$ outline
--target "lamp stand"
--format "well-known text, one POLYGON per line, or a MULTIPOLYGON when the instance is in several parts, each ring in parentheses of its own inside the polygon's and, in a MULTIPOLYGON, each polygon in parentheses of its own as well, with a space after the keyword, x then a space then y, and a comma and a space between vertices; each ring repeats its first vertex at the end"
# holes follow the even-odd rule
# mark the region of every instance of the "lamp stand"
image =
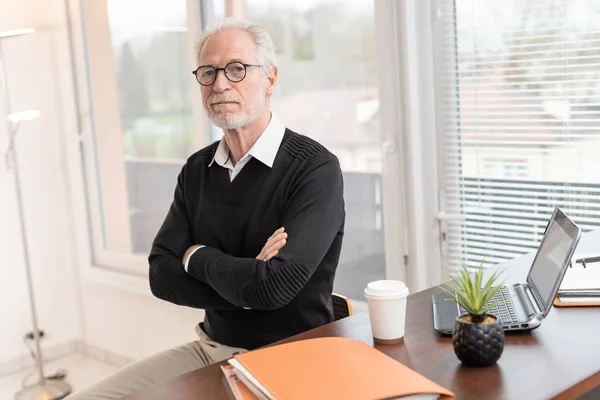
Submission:
MULTIPOLYGON (((11 160, 17 198, 18 212, 21 229, 21 236, 26 274, 31 314, 35 347, 36 364, 38 375, 38 380, 36 383, 26 386, 15 395, 15 400, 57 400, 62 399, 72 392, 69 384, 62 380, 54 380, 46 379, 44 375, 43 362, 40 341, 36 307, 34 295, 27 240, 25 232, 24 214, 19 177, 18 164, 14 145, 14 141, 18 128, 17 124, 16 129, 9 130, 9 136, 10 144, 7 153, 11 160)), ((0 49, 0 60, 1 58, 1 47, 0 49)))

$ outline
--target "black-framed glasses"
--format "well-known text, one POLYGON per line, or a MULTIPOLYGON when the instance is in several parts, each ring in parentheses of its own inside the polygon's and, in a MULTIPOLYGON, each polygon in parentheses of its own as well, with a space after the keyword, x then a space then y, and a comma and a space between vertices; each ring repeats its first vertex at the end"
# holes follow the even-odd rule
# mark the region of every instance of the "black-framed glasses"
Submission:
POLYGON ((223 68, 217 68, 207 65, 198 67, 197 69, 191 72, 195 75, 197 81, 203 86, 210 86, 215 82, 219 71, 222 70, 227 79, 232 82, 240 82, 245 78, 248 67, 260 67, 263 65, 257 64, 246 64, 235 61, 229 63, 223 68))

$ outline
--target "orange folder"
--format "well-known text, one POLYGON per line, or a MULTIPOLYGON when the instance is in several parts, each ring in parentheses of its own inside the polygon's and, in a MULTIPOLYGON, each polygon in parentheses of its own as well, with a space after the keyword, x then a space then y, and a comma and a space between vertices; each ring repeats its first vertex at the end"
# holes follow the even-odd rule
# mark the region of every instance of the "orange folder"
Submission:
POLYGON ((293 342, 261 349, 237 355, 229 361, 238 375, 241 373, 244 380, 249 380, 265 394, 265 398, 283 400, 330 399, 361 400, 388 399, 407 396, 427 394, 438 395, 442 399, 454 399, 453 393, 361 341, 345 338, 329 337, 293 342))

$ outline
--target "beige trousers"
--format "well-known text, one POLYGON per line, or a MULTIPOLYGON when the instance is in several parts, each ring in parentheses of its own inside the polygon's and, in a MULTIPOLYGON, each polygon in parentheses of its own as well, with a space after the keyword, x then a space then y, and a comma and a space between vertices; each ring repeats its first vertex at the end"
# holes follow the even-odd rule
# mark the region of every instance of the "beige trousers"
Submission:
POLYGON ((70 400, 108 400, 119 399, 128 394, 151 386, 155 384, 217 362, 230 358, 234 353, 247 351, 246 350, 220 344, 212 340, 198 325, 196 329, 199 340, 176 347, 132 363, 118 370, 103 380, 86 389, 74 393, 65 399, 70 400))

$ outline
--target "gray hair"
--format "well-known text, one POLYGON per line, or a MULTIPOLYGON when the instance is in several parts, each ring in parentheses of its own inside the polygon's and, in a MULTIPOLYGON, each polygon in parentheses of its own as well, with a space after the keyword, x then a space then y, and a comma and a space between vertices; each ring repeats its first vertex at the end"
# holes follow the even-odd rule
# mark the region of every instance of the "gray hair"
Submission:
POLYGON ((197 39, 196 48, 196 60, 199 60, 200 54, 205 43, 214 34, 230 29, 239 29, 245 31, 253 38, 258 50, 257 58, 260 64, 263 65, 263 69, 266 73, 271 74, 276 66, 275 46, 270 35, 265 29, 250 21, 236 18, 225 18, 207 27, 197 39))

